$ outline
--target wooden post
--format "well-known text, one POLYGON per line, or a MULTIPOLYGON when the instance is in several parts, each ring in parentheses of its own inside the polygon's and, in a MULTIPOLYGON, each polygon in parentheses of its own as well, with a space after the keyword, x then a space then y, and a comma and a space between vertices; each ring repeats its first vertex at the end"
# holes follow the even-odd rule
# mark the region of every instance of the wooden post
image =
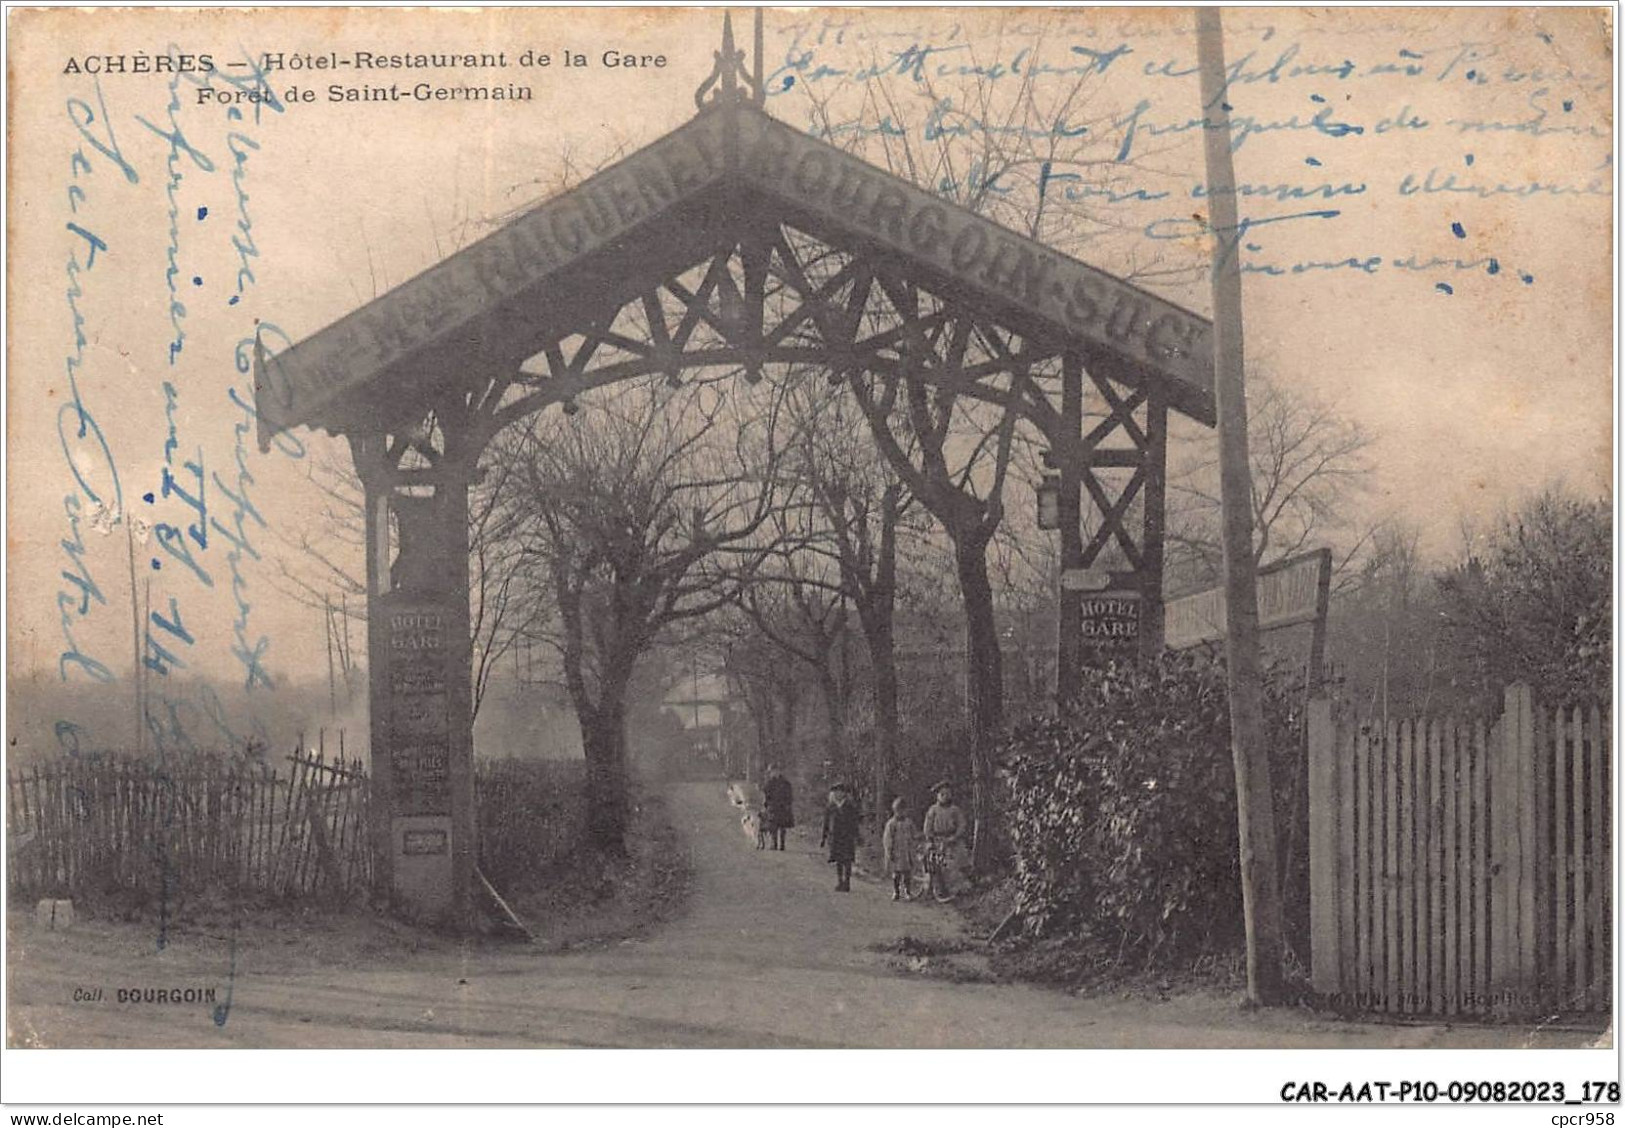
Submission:
POLYGON ((1534 993, 1538 990, 1536 912, 1538 844, 1536 814, 1538 799, 1536 780, 1538 754, 1531 687, 1521 683, 1514 687, 1518 700, 1517 742, 1513 754, 1513 769, 1516 773, 1517 787, 1518 899, 1517 903, 1518 987, 1517 1008, 1532 1006, 1534 993))
POLYGON ((1358 966, 1357 990, 1369 997, 1375 988, 1373 950, 1375 903, 1372 893, 1375 868, 1372 846, 1374 836, 1372 831, 1373 795, 1370 732, 1364 728, 1355 735, 1354 753, 1355 757, 1354 772, 1355 784, 1353 801, 1356 837, 1355 849, 1357 880, 1355 907, 1358 966))
POLYGON ((1433 934, 1431 930, 1431 890, 1433 871, 1428 850, 1432 838, 1431 795, 1428 785, 1431 758, 1435 753, 1432 721, 1426 717, 1417 719, 1413 737, 1414 839, 1413 892, 1415 943, 1414 967, 1415 971, 1413 1010, 1424 1012, 1431 1008, 1431 955, 1433 934))
POLYGON ((1489 873, 1490 961, 1489 985, 1491 997, 1497 997, 1509 990, 1515 969, 1510 960, 1514 950, 1508 924, 1509 910, 1515 899, 1512 869, 1508 862, 1515 859, 1515 843, 1508 843, 1508 827, 1515 818, 1515 793, 1509 792, 1507 771, 1509 731, 1516 728, 1515 704, 1503 704, 1503 712, 1492 728, 1486 750, 1489 770, 1489 841, 1486 861, 1489 873))
POLYGON ((1311 957, 1313 990, 1325 996, 1342 991, 1342 960, 1339 922, 1341 909, 1346 898, 1339 884, 1340 826, 1347 812, 1339 792, 1338 744, 1329 701, 1321 697, 1310 702, 1307 715, 1311 957))
POLYGON ((1399 807, 1398 766, 1399 731, 1395 721, 1389 720, 1385 726, 1383 763, 1384 859, 1381 885, 1384 907, 1382 919, 1385 975, 1382 987, 1385 1002, 1384 1009, 1392 1011, 1398 1008, 1400 980, 1398 844, 1399 807))
POLYGON ((1325 677, 1325 654, 1329 607, 1331 572, 1331 554, 1329 549, 1321 549, 1317 580, 1315 617, 1312 622, 1306 678, 1306 692, 1311 698, 1323 692, 1325 677))
POLYGON ((326 642, 326 650, 329 692, 330 716, 337 716, 336 691, 336 677, 334 657, 334 632, 333 613, 329 597, 324 594, 324 630, 326 642))
MULTIPOLYGON (((470 581, 469 487, 473 479, 478 451, 448 450, 448 460, 455 468, 435 489, 446 492, 442 526, 449 545, 447 560, 452 653, 447 677, 451 713, 450 775, 453 821, 453 917, 460 927, 470 927, 473 912, 477 833, 473 757, 472 656, 470 581)), ((448 448, 454 439, 448 435, 448 448)))
POLYGON ((388 635, 377 601, 390 590, 390 489, 382 451, 383 435, 351 439, 353 458, 364 488, 367 598, 366 605, 370 781, 372 792, 369 833, 374 859, 373 872, 375 897, 386 900, 392 895, 393 881, 392 829, 389 814, 393 774, 388 747, 388 691, 384 674, 388 661, 388 635))
POLYGON ((1473 953, 1473 985, 1477 1009, 1483 1010, 1490 986, 1488 945, 1491 926, 1487 905, 1489 897, 1489 833, 1488 804, 1490 743, 1486 739, 1483 721, 1474 721, 1472 738, 1473 781, 1471 795, 1473 809, 1471 833, 1473 862, 1471 879, 1473 908, 1471 926, 1473 953))
POLYGON ((325 811, 335 786, 341 781, 337 773, 329 773, 325 788, 318 788, 307 794, 306 813, 311 839, 320 869, 320 875, 326 882, 325 898, 336 904, 341 900, 344 890, 344 881, 327 835, 325 811))
POLYGON ((1154 389, 1148 393, 1146 411, 1146 443, 1143 454, 1145 477, 1142 489, 1143 513, 1141 552, 1139 637, 1141 657, 1154 661, 1163 653, 1165 632, 1164 596, 1167 436, 1167 402, 1163 392, 1154 389))
MULTIPOLYGON (((1555 935, 1550 894, 1553 885, 1551 837, 1552 832, 1551 787, 1553 727, 1547 706, 1535 701, 1532 708, 1533 744, 1530 750, 1533 791, 1533 909, 1534 973, 1531 986, 1539 994, 1539 1006, 1543 1009, 1549 1005, 1552 985, 1551 966, 1555 935)), ((1558 710, 1555 718, 1560 726, 1562 712, 1558 710)))
POLYGON ((1529 755, 1532 735, 1527 714, 1528 688, 1517 683, 1505 689, 1503 714, 1498 724, 1491 789, 1493 832, 1491 867, 1496 884, 1492 892, 1492 912, 1495 918, 1492 941, 1492 990, 1501 1006, 1520 1006, 1530 985, 1530 965, 1526 950, 1532 949, 1533 913, 1529 867, 1533 843, 1532 810, 1532 768, 1529 755))
POLYGON ((1431 722, 1428 749, 1429 820, 1428 858, 1430 925, 1429 982, 1433 1013, 1442 1013, 1446 1005, 1445 967, 1447 958, 1446 935, 1446 880, 1443 858, 1443 844, 1447 832, 1442 791, 1443 761, 1453 751, 1444 721, 1440 719, 1431 722))
POLYGON ((1338 827, 1338 883, 1337 888, 1339 951, 1341 959, 1341 990, 1347 993, 1358 989, 1358 974, 1356 962, 1357 911, 1356 862, 1356 807, 1361 802, 1355 783, 1355 749, 1360 738, 1355 725, 1346 723, 1342 727, 1344 735, 1337 743, 1337 804, 1335 810, 1338 827))
POLYGON ((1416 1013, 1428 1010, 1428 884, 1433 878, 1427 864, 1428 818, 1427 766, 1429 727, 1427 717, 1419 717, 1410 736, 1410 828, 1413 832, 1410 841, 1410 925, 1415 952, 1411 958, 1410 1009, 1416 1013))
POLYGON ((1223 99, 1226 70, 1219 8, 1200 8, 1196 12, 1199 66, 1204 117, 1204 143, 1215 261, 1213 265, 1215 393, 1220 450, 1227 628, 1226 649, 1232 749, 1236 779, 1241 876, 1247 948, 1248 994, 1253 1002, 1268 1005, 1281 1001, 1283 940, 1272 789, 1263 721, 1262 670, 1252 529, 1251 481, 1247 427, 1237 213, 1229 112, 1223 99))
POLYGON ((1462 983, 1461 972, 1463 961, 1460 941, 1461 913, 1461 890, 1458 846, 1461 842, 1462 815, 1468 808, 1462 801, 1467 779, 1461 755, 1463 729, 1453 717, 1444 730, 1443 794, 1444 798, 1442 858, 1443 875, 1441 888, 1444 916, 1443 932, 1445 977, 1443 985, 1446 1013, 1454 1014, 1458 1010, 1462 983))
MULTIPOLYGON (((1572 762, 1572 787, 1571 792, 1576 861, 1573 886, 1573 900, 1577 934, 1574 946, 1574 972, 1575 994, 1584 1002, 1588 1001, 1590 981, 1587 958, 1586 923, 1590 914, 1587 899, 1588 876, 1587 865, 1594 855, 1599 837, 1594 830, 1588 833, 1586 818, 1585 763, 1585 748, 1577 745, 1572 762)), ((1598 734, 1593 723, 1592 744, 1595 753, 1598 734)))
POLYGON ((1572 727, 1566 725, 1560 708, 1554 712, 1553 781, 1554 863, 1551 895, 1555 921, 1554 951, 1552 971, 1555 1001, 1559 1010, 1568 1007, 1570 994, 1570 923, 1573 861, 1569 848, 1570 812, 1568 802, 1568 778, 1571 762, 1569 755, 1581 746, 1581 714, 1577 705, 1572 716, 1572 727))
POLYGON ((1408 719, 1399 723, 1399 770, 1398 867, 1396 877, 1398 896, 1398 924, 1400 971, 1400 996, 1398 1009, 1408 1014, 1414 1010, 1417 978, 1416 951, 1417 922, 1414 901, 1416 881, 1413 849, 1416 819, 1415 758, 1415 724, 1408 719))
POLYGON ((1608 753, 1609 730, 1602 719, 1600 707, 1593 703, 1590 716, 1590 769, 1589 776, 1591 821, 1586 862, 1593 867, 1594 879, 1591 883, 1594 901, 1590 911, 1589 930, 1592 947, 1592 964, 1595 977, 1593 990, 1587 991, 1587 1005, 1606 1005, 1609 997, 1607 988, 1612 966, 1612 954, 1609 942, 1613 869, 1610 845, 1611 823, 1610 810, 1606 803, 1605 775, 1611 762, 1608 753))
MULTIPOLYGON (((1060 564, 1063 572, 1083 567, 1084 546, 1081 525, 1082 429, 1084 392, 1081 360, 1076 352, 1069 351, 1062 357, 1061 433, 1054 441, 1054 455, 1059 474, 1057 515, 1060 537, 1060 564)), ((1057 634, 1057 699, 1063 703, 1074 700, 1081 684, 1083 649, 1081 626, 1084 591, 1071 589, 1063 583, 1059 595, 1057 634)))

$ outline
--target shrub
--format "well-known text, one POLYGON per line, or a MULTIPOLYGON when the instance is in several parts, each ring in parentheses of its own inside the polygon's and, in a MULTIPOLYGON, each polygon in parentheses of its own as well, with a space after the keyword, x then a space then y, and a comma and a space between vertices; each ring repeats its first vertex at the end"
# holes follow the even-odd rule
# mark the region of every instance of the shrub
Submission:
POLYGON ((1503 688, 1514 681, 1530 681, 1539 697, 1558 703, 1608 697, 1612 683, 1611 640, 1613 577, 1610 566, 1613 537, 1612 511, 1607 501, 1577 498, 1553 488, 1530 500, 1490 534, 1483 559, 1473 559, 1439 577, 1445 640, 1464 660, 1465 672, 1490 708, 1497 706, 1503 688))
MULTIPOLYGON (((1034 937, 1087 937, 1122 960, 1134 958, 1148 964, 1193 956, 1239 943, 1243 937, 1234 779, 1223 663, 1174 653, 1151 665, 1126 664, 1086 670, 1078 702, 1066 715, 1035 718, 1018 726, 1006 746, 1001 769, 1009 787, 1008 827, 1014 855, 1018 903, 1027 932, 1034 937)), ((1297 686, 1277 675, 1267 682, 1265 709, 1277 811, 1285 811, 1300 747, 1297 686)))
POLYGON ((475 785, 477 808, 478 864, 493 886, 507 894, 533 888, 554 869, 577 853, 585 840, 586 808, 585 761, 578 760, 507 759, 476 760, 475 785))

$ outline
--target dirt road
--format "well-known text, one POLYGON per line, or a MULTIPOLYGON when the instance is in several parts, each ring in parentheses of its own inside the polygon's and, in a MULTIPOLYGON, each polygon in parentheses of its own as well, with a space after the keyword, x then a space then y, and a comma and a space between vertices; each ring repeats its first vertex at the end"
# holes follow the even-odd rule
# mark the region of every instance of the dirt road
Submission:
MULTIPOLYGON (((850 895, 833 892, 833 873, 816 850, 816 836, 799 827, 786 852, 758 852, 742 833, 720 785, 686 785, 671 796, 671 811, 692 855, 694 882, 687 913, 647 937, 585 951, 544 954, 519 946, 410 941, 377 951, 317 943, 297 927, 242 943, 233 975, 225 937, 184 934, 159 951, 147 926, 86 924, 65 933, 44 933, 20 915, 11 929, 8 1038, 12 1046, 91 1047, 394 1047, 398 1046, 899 1047, 1519 1046, 1528 1044, 1526 1031, 1356 1024, 1306 1017, 1300 1012, 1250 1013, 1223 996, 1180 997, 1167 1002, 1085 999, 1023 986, 949 983, 912 974, 870 948, 902 936, 943 937, 957 933, 955 914, 940 905, 891 903, 889 887, 859 876, 850 895), (220 1024, 210 1004, 118 1003, 120 988, 214 988, 216 1005, 231 997, 220 1024)), ((1583 1044, 1584 1034, 1542 1035, 1541 1045, 1583 1044)))

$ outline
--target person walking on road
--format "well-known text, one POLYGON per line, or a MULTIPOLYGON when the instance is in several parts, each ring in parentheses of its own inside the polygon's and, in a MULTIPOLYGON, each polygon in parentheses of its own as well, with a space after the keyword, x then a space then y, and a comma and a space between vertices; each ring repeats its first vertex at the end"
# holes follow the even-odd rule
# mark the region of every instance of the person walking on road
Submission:
POLYGON ((837 869, 836 891, 850 892, 852 866, 855 860, 859 820, 857 804, 844 783, 836 783, 831 790, 831 801, 826 810, 820 845, 828 845, 829 861, 835 864, 837 869))
POLYGON ((783 775, 779 765, 771 765, 763 787, 766 814, 769 821, 771 845, 772 849, 781 851, 785 850, 785 831, 794 826, 793 807, 793 788, 791 782, 783 775))
POLYGON ((908 805, 904 798, 898 797, 892 803, 893 814, 884 827, 882 841, 886 868, 891 873, 894 885, 893 900, 914 900, 911 882, 917 839, 917 835, 909 818, 908 805))
POLYGON ((954 804, 950 785, 945 780, 934 787, 936 802, 926 812, 922 828, 926 843, 926 866, 930 891, 940 901, 950 900, 953 894, 948 877, 956 860, 964 829, 963 815, 954 804))

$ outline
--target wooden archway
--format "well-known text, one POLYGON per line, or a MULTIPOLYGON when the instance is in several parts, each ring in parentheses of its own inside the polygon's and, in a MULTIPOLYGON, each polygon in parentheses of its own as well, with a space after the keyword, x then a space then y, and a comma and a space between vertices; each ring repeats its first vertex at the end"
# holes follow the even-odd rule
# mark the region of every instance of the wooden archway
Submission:
POLYGON ((467 512, 469 487, 484 447, 509 422, 614 382, 725 365, 754 380, 767 365, 797 365, 849 381, 951 384, 958 393, 1018 411, 1046 437, 1058 478, 1063 567, 1081 582, 1063 584, 1058 611, 1062 686, 1082 660, 1079 626, 1095 560, 1113 543, 1132 570, 1108 581, 1139 596, 1141 646, 1160 650, 1166 424, 1170 410, 1213 424, 1210 323, 1128 282, 1013 232, 772 119, 728 32, 693 120, 287 349, 262 341, 255 370, 261 445, 285 428, 313 426, 347 438, 366 495, 369 697, 377 810, 373 829, 380 881, 416 915, 465 917, 474 865, 467 512), (1108 406, 1105 419, 1084 430, 1085 385, 1108 406), (1085 496, 1099 520, 1087 543, 1079 530, 1085 496), (1143 498, 1139 528, 1128 519, 1135 499, 1143 498))

